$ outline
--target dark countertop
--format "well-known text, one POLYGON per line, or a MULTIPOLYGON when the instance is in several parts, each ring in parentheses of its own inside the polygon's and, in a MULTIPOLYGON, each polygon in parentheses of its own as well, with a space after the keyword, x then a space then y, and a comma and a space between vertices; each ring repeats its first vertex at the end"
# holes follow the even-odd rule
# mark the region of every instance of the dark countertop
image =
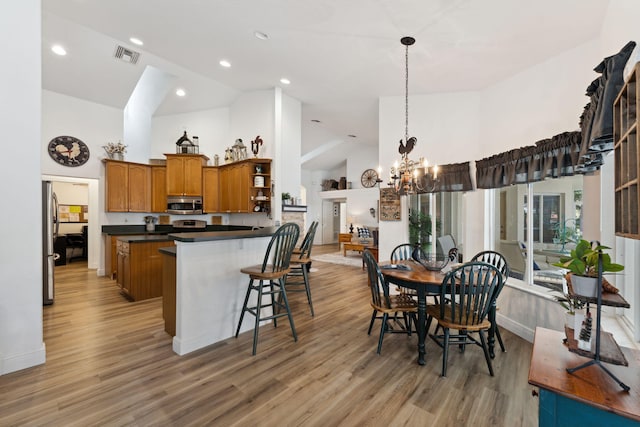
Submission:
POLYGON ((184 242, 202 242, 209 241, 230 240, 244 238, 269 237, 273 235, 278 228, 279 227, 267 227, 254 230, 219 231, 206 232, 174 233, 169 234, 170 237, 177 241, 184 242))
MULTIPOLYGON (((187 229, 177 230, 171 225, 155 225, 155 231, 147 231, 145 225, 102 225, 102 233, 109 235, 165 235, 178 232, 187 232, 187 229)), ((213 231, 226 231, 251 230, 252 226, 228 225, 207 225, 204 231, 208 232, 213 231)), ((194 232, 200 232, 203 230, 194 230, 194 232)))
POLYGON ((153 241, 171 241, 175 240, 171 238, 166 234, 150 234, 148 235, 131 235, 119 237, 117 240, 129 243, 137 243, 153 241))
POLYGON ((169 246, 171 247, 167 247, 159 248, 159 252, 166 255, 176 257, 177 249, 175 246, 169 246))

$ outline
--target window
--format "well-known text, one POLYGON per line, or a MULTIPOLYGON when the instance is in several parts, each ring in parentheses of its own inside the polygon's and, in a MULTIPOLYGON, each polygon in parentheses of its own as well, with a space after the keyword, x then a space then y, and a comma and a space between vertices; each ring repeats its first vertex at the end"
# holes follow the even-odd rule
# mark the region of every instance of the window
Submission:
POLYGON ((509 254, 508 261, 514 277, 525 280, 526 272, 530 267, 533 271, 533 283, 556 289, 562 280, 561 270, 553 265, 565 253, 569 251, 581 235, 580 223, 582 215, 582 194, 583 176, 572 176, 558 179, 551 179, 531 184, 521 184, 499 189, 499 195, 496 199, 495 229, 500 231, 496 235, 495 249, 505 254, 509 254), (527 251, 521 250, 529 245, 529 220, 531 220, 531 243, 533 250, 533 260, 526 259, 527 251), (532 203, 527 203, 530 189, 532 203))
MULTIPOLYGON (((534 194, 531 210, 533 217, 533 242, 538 243, 554 243, 554 238, 558 229, 561 220, 564 216, 564 194, 546 195, 538 194, 534 194)), ((527 236, 527 220, 528 204, 527 197, 525 194, 523 207, 524 217, 524 236, 527 236)))
POLYGON ((431 231, 435 220, 435 238, 448 234, 452 236, 456 242, 459 249, 461 244, 459 240, 461 233, 460 231, 461 227, 460 209, 462 200, 462 193, 458 192, 443 192, 439 193, 430 193, 410 195, 408 199, 409 209, 409 231, 410 243, 419 243, 427 252, 431 251, 431 247, 433 240, 431 236, 431 231))

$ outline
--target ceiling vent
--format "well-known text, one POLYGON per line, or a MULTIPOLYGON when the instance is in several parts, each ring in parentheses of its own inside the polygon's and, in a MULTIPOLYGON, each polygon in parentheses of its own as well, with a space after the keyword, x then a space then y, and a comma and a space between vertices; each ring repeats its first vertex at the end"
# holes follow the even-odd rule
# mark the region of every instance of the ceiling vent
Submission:
POLYGON ((126 48, 122 46, 117 46, 115 54, 115 57, 127 63, 136 64, 138 60, 140 55, 139 53, 126 48))

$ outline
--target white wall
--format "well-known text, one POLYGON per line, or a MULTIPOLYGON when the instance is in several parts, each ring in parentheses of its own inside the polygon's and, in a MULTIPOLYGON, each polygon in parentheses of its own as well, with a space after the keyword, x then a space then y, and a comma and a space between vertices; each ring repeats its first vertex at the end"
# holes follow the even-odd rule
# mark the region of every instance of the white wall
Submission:
POLYGON ((19 202, 19 210, 4 209, 0 210, 0 229, 5 243, 0 248, 0 330, 0 375, 45 362, 45 346, 43 342, 42 313, 42 234, 40 161, 44 151, 41 139, 41 53, 40 0, 24 0, 3 5, 0 21, 0 38, 8 42, 3 43, 5 57, 16 59, 17 66, 0 66, 0 81, 5 82, 0 107, 0 123, 4 132, 5 147, 10 147, 15 156, 5 153, 5 160, 0 170, 0 190, 4 201, 19 202))
POLYGON ((235 141, 229 135, 230 120, 229 115, 229 108, 220 108, 175 115, 154 116, 152 121, 150 157, 154 159, 165 159, 164 153, 176 153, 176 142, 186 130, 189 137, 198 136, 199 142, 199 153, 211 158, 209 164, 214 165, 214 156, 218 154, 221 166, 224 162, 224 156, 225 148, 230 147, 235 141))
POLYGON ((124 109, 124 121, 123 134, 129 160, 146 164, 149 158, 151 143, 152 117, 176 80, 176 76, 170 74, 158 68, 148 65, 143 72, 132 93, 124 109))
MULTIPOLYGON (((288 192, 298 200, 301 195, 300 187, 301 183, 301 105, 300 101, 283 94, 281 95, 280 119, 276 121, 276 127, 280 128, 281 147, 277 157, 279 165, 279 177, 280 185, 275 185, 283 190, 279 192, 288 192)), ((278 193, 273 196, 279 200, 278 193)))
POLYGON ((43 174, 65 176, 89 178, 99 178, 103 168, 101 160, 108 157, 102 146, 109 142, 117 142, 122 139, 123 123, 123 111, 118 109, 71 97, 54 92, 42 90, 42 130, 40 152, 42 159, 41 170, 43 174), (87 144, 90 150, 90 157, 88 162, 81 166, 75 167, 62 166, 51 159, 47 152, 47 146, 50 140, 60 135, 69 135, 78 138, 87 144))

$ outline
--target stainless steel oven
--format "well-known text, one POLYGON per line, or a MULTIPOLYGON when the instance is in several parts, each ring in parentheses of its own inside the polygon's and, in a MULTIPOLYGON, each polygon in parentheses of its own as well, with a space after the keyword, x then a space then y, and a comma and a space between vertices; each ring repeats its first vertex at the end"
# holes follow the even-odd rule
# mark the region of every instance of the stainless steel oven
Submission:
POLYGON ((202 197, 200 196, 169 196, 167 200, 167 213, 174 214, 180 214, 184 215, 191 214, 203 214, 202 197))

